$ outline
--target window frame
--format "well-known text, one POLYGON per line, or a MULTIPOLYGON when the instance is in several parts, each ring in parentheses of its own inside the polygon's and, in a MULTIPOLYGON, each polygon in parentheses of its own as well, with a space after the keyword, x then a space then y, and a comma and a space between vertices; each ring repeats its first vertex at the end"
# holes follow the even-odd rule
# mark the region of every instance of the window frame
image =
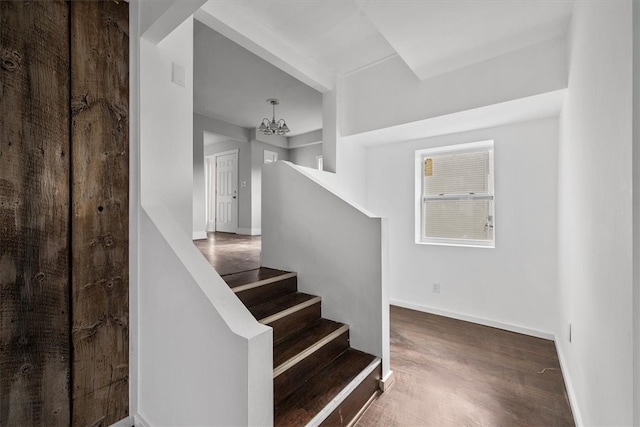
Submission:
POLYGON ((415 244, 426 245, 489 248, 495 248, 496 236, 495 156, 495 147, 494 140, 486 140, 476 142, 451 145, 415 150, 415 215, 415 244), (493 194, 488 193, 476 194, 452 194, 433 196, 424 195, 424 183, 423 160, 426 156, 431 156, 447 154, 471 152, 493 150, 494 188, 493 194), (493 240, 462 239, 454 238, 443 238, 423 237, 424 211, 426 200, 480 200, 483 199, 493 199, 493 240))

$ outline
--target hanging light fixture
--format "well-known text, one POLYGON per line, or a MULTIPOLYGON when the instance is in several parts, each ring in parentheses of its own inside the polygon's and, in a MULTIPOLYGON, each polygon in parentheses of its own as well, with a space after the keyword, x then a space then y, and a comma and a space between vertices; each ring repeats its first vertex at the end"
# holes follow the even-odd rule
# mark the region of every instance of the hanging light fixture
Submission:
POLYGON ((275 106, 280 104, 278 99, 267 99, 267 102, 272 105, 273 111, 272 120, 270 121, 266 118, 263 119, 258 129, 266 135, 284 135, 291 130, 288 128, 284 119, 281 119, 277 121, 275 119, 275 106))

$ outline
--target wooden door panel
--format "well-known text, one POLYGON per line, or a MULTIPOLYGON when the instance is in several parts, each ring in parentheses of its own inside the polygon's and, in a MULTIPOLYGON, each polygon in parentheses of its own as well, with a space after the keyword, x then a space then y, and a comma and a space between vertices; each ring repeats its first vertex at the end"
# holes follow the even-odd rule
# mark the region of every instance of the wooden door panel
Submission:
POLYGON ((0 426, 68 426, 70 417, 69 388, 69 232, 69 56, 68 5, 63 1, 31 2, 0 1, 0 203, 0 426))
POLYGON ((128 2, 101 1, 97 2, 71 2, 71 7, 72 181, 72 303, 73 385, 72 404, 73 426, 107 426, 128 416, 129 334, 128 206, 129 182, 129 67, 128 2))

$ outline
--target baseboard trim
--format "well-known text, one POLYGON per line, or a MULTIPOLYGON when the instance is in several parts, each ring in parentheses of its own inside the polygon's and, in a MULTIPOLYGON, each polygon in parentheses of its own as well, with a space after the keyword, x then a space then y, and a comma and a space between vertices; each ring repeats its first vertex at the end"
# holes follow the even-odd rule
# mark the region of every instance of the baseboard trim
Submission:
POLYGON ((405 308, 411 309, 428 313, 470 322, 482 325, 531 336, 549 340, 555 340, 555 335, 551 333, 520 326, 483 318, 472 316, 431 307, 395 299, 390 299, 390 304, 405 308))
POLYGON ((394 371, 390 370, 385 377, 380 379, 379 382, 379 387, 381 392, 384 392, 391 388, 391 387, 395 382, 395 378, 394 371))
POLYGON ((136 414, 134 417, 135 424, 135 427, 151 427, 151 424, 146 421, 140 414, 136 414))
POLYGON ((238 228, 237 230, 237 234, 244 235, 249 235, 253 236, 257 235, 261 235, 261 229, 259 228, 238 228))
POLYGON ((558 339, 562 338, 555 337, 554 341, 561 369, 561 371, 564 381, 570 406, 573 416, 575 425, 578 427, 583 427, 584 425, 577 401, 574 389, 564 355, 562 351, 562 347, 558 344, 558 339))
POLYGON ((193 234, 193 240, 200 240, 207 239, 207 235, 206 231, 194 231, 193 234))
POLYGON ((124 418, 117 422, 110 425, 112 426, 109 427, 131 427, 135 425, 134 417, 133 416, 129 416, 125 418, 124 418))

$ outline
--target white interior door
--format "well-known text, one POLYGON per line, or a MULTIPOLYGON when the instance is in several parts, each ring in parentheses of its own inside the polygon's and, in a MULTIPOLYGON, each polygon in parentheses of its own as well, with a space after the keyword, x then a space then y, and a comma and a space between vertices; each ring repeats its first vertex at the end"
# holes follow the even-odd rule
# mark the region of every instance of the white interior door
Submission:
POLYGON ((216 214, 216 187, 215 183, 216 167, 216 161, 215 156, 206 157, 206 169, 207 173, 206 190, 206 210, 207 226, 206 231, 209 232, 216 231, 216 226, 215 222, 216 214))
POLYGON ((238 155, 237 151, 216 155, 216 231, 236 233, 238 225, 238 201, 237 197, 238 189, 238 175, 237 171, 238 155))

